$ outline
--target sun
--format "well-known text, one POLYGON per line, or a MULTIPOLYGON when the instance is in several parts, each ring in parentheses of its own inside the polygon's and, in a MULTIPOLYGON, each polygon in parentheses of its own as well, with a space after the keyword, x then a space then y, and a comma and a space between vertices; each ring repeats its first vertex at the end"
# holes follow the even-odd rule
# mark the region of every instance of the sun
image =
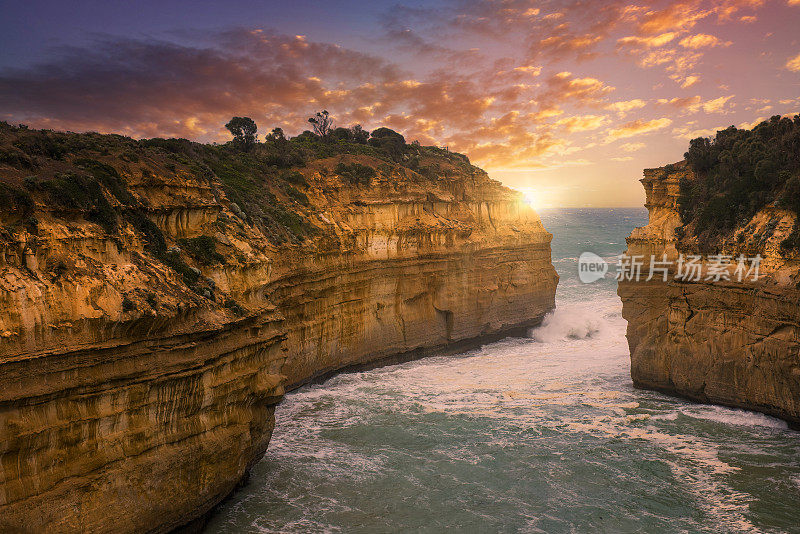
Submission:
POLYGON ((520 192, 521 192, 523 196, 522 201, 533 209, 538 211, 546 207, 547 203, 545 198, 540 192, 530 188, 520 188, 520 192))

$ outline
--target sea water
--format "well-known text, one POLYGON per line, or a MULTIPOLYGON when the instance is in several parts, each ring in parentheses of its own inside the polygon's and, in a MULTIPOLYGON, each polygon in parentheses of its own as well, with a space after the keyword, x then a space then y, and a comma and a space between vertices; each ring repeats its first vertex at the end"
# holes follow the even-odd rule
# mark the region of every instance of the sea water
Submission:
POLYGON ((576 258, 587 250, 611 261, 626 248, 624 239, 633 228, 647 223, 645 210, 581 210, 544 211, 541 219, 554 235, 551 257, 561 277, 555 312, 525 338, 511 338, 457 355, 434 357, 360 373, 340 375, 320 385, 311 385, 289 394, 276 411, 277 425, 267 453, 254 468, 249 482, 218 509, 207 528, 208 533, 307 532, 379 533, 398 532, 535 532, 558 533, 632 532, 800 532, 800 433, 789 430, 784 422, 756 413, 693 403, 657 393, 634 389, 629 374, 629 357, 616 282, 610 277, 592 284, 579 283, 576 258))

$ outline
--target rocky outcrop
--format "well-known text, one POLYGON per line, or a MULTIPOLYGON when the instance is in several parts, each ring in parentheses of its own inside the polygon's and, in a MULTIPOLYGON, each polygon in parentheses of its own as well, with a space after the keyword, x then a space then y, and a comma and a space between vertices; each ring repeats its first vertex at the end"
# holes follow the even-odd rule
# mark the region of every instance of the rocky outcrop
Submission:
POLYGON ((755 410, 782 418, 795 425, 800 424, 800 293, 798 287, 800 269, 797 260, 782 254, 780 243, 792 232, 794 213, 771 206, 764 207, 746 224, 737 229, 730 240, 719 244, 719 253, 732 257, 729 280, 706 280, 710 261, 716 261, 706 254, 703 259, 705 273, 700 281, 675 279, 678 254, 694 252, 696 239, 689 228, 685 235, 675 231, 682 225, 678 205, 681 179, 693 180, 694 176, 683 162, 663 168, 646 170, 642 180, 646 193, 649 224, 633 231, 628 239, 627 256, 641 255, 644 262, 643 273, 648 273, 651 255, 661 262, 664 253, 673 266, 665 283, 659 274, 650 281, 621 281, 618 290, 623 303, 623 315, 628 322, 627 334, 631 356, 631 375, 636 386, 680 395, 694 400, 755 410), (763 255, 758 281, 751 275, 740 283, 734 273, 738 256, 752 257, 758 254, 763 255))
POLYGON ((232 490, 265 451, 274 425, 273 411, 284 391, 317 377, 357 365, 422 353, 536 324, 553 306, 557 277, 550 261, 550 237, 533 211, 515 194, 472 167, 449 168, 442 159, 440 176, 430 177, 366 156, 343 155, 314 161, 296 169, 293 180, 304 185, 274 187, 272 214, 283 222, 280 232, 305 232, 305 236, 276 239, 275 228, 263 226, 230 199, 217 174, 192 171, 192 162, 126 146, 121 157, 113 148, 91 152, 97 162, 79 167, 71 154, 57 161, 39 157, 38 175, 49 173, 57 178, 27 178, 29 170, 0 165, 7 203, 0 215, 0 490, 0 532, 166 532, 204 514, 232 490), (378 169, 369 186, 348 182, 334 170, 342 162, 378 169), (85 168, 102 169, 99 190, 88 182, 78 193, 67 188, 85 168))

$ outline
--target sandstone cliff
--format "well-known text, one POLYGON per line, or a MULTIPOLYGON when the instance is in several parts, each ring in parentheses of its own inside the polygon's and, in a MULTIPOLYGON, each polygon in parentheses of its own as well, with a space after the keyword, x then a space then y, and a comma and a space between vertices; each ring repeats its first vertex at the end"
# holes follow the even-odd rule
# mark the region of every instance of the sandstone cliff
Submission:
MULTIPOLYGON (((695 400, 755 410, 783 418, 793 424, 800 424, 800 336, 800 265, 795 254, 782 250, 781 243, 791 235, 796 215, 771 203, 758 209, 754 216, 731 231, 726 238, 718 238, 713 252, 734 257, 762 255, 760 278, 739 283, 734 275, 728 280, 681 281, 675 279, 675 262, 666 283, 656 276, 651 282, 620 281, 618 292, 623 302, 623 314, 628 323, 627 335, 631 354, 631 373, 635 386, 681 395, 695 400)), ((658 169, 645 170, 643 179, 650 224, 633 231, 628 239, 627 256, 643 255, 646 261, 642 272, 647 272, 651 254, 659 261, 664 253, 674 263, 680 253, 699 253, 698 240, 693 223, 684 227, 679 208, 682 181, 698 179, 685 162, 658 169)), ((705 253, 703 261, 707 268, 711 257, 705 253)))
POLYGON ((165 532, 199 517, 227 495, 265 451, 274 425, 273 410, 286 389, 346 367, 427 351, 536 324, 553 306, 557 276, 550 262, 550 235, 519 197, 458 156, 433 148, 407 146, 401 155, 389 159, 366 145, 288 165, 259 155, 231 155, 230 149, 175 141, 139 142, 121 137, 40 132, 3 125, 0 132, 0 532, 165 532))

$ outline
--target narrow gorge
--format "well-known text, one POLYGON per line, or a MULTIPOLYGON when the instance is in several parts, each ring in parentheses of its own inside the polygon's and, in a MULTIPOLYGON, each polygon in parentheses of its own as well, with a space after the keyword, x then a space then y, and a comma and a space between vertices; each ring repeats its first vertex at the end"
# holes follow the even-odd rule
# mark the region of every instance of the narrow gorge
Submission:
MULTIPOLYGON (((0 532, 167 532, 201 517, 234 489, 267 449, 274 424, 274 409, 286 390, 348 368, 410 358, 519 331, 539 323, 553 307, 558 278, 550 260, 550 235, 518 194, 498 184, 462 156, 439 148, 405 144, 399 153, 354 143, 295 147, 278 138, 272 151, 247 153, 181 140, 136 141, 122 136, 41 132, 2 124, 0 131, 0 368, 0 532)), ((782 329, 766 338, 773 344, 788 334, 782 329)))

